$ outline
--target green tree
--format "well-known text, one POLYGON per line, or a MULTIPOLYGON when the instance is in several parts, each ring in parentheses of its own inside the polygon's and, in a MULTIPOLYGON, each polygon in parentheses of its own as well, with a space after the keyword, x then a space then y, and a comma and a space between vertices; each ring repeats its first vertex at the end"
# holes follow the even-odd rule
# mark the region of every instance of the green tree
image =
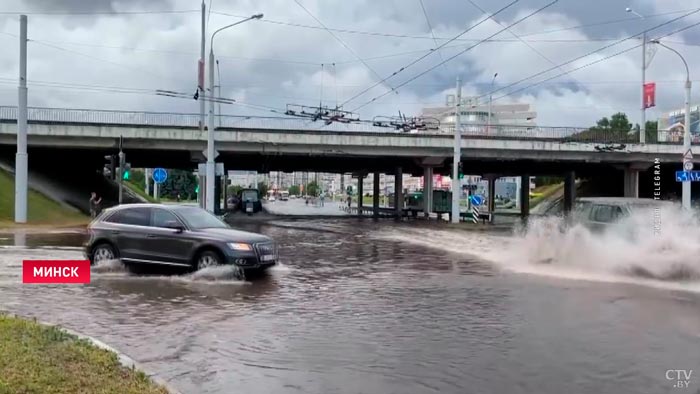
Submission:
POLYGON ((141 190, 145 191, 145 172, 141 169, 132 169, 130 175, 130 177, 129 182, 140 189, 141 190))
POLYGON ((604 117, 596 122, 596 125, 584 131, 573 134, 566 139, 571 141, 582 142, 607 143, 628 143, 638 141, 638 132, 636 133, 637 137, 635 139, 635 133, 631 133, 633 125, 629 121, 627 115, 621 112, 612 115, 610 118, 604 117))
POLYGON ((197 181, 196 177, 192 172, 183 170, 168 170, 168 176, 165 182, 160 185, 159 193, 163 197, 171 199, 175 199, 178 194, 184 199, 191 200, 196 198, 195 190, 197 185, 197 181))
POLYGON ((290 195, 293 195, 298 196, 301 194, 300 187, 299 185, 293 185, 289 187, 288 191, 290 195))
POLYGON ((233 186, 228 186, 227 190, 227 194, 228 196, 232 196, 239 195, 243 187, 239 185, 231 185, 233 186))
POLYGON ((307 185, 306 190, 306 194, 310 196, 317 197, 319 194, 320 189, 318 185, 314 180, 307 185))
POLYGON ((261 197, 263 197, 267 195, 269 189, 269 185, 263 182, 259 182, 258 185, 258 189, 261 197))

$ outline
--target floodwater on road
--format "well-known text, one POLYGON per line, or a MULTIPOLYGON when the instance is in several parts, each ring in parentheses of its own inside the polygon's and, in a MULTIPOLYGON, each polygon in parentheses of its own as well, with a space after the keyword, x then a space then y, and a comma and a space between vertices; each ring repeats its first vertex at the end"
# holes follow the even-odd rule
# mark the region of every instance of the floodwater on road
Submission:
POLYGON ((34 234, 0 235, 0 286, 0 309, 62 325, 96 337, 120 349, 185 393, 281 393, 345 394, 366 393, 536 393, 540 394, 611 393, 696 393, 700 387, 700 294, 694 286, 647 286, 642 282, 580 280, 513 270, 491 261, 500 250, 517 248, 511 236, 451 230, 440 224, 345 219, 288 221, 240 225, 243 229, 265 233, 279 241, 282 264, 263 277, 249 282, 235 279, 224 269, 184 276, 136 276, 115 265, 95 267, 90 285, 23 285, 20 280, 22 259, 80 259, 83 234, 43 235, 34 234), (687 388, 673 388, 680 383, 668 378, 667 370, 693 370, 687 388))

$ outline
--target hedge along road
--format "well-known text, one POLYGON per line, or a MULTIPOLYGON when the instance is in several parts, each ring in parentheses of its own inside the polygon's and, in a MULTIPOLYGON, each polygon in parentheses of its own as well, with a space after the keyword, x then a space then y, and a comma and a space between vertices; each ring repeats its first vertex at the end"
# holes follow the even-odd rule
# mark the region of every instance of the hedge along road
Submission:
POLYGON ((221 394, 258 392, 271 393, 449 393, 482 392, 569 394, 597 392, 638 393, 670 392, 672 385, 664 376, 667 369, 700 369, 698 296, 643 287, 536 277, 505 272, 472 256, 480 250, 505 248, 503 236, 462 232, 446 235, 444 226, 335 219, 327 220, 280 221, 270 224, 250 224, 247 229, 266 233, 280 242, 283 263, 266 277, 250 282, 238 281, 227 268, 184 276, 134 276, 115 265, 95 268, 90 286, 21 285, 21 259, 80 258, 82 235, 24 235, 16 247, 13 235, 0 236, 7 246, 0 249, 0 309, 58 324, 95 337, 125 353, 184 393, 221 394), (430 243, 430 249, 408 240, 430 243), (462 249, 472 254, 453 253, 462 249))

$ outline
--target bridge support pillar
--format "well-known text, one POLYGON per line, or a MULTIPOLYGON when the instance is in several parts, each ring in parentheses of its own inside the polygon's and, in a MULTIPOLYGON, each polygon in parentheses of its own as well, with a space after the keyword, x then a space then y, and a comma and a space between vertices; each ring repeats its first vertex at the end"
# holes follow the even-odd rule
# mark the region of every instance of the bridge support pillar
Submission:
POLYGON ((424 176, 423 199, 423 207, 424 215, 427 219, 429 217, 432 211, 433 203, 433 167, 424 167, 424 176))
POLYGON ((576 197, 576 192, 575 171, 568 171, 565 175, 564 198, 564 210, 565 214, 569 213, 573 210, 574 204, 576 197))
POLYGON ((485 176, 488 182, 488 204, 489 222, 492 223, 494 222, 495 214, 495 183, 499 176, 492 174, 490 174, 485 176))
POLYGON ((639 170, 635 168, 631 167, 624 168, 624 197, 629 197, 638 198, 639 192, 639 170))
POLYGON ((396 220, 401 220, 403 216, 404 199, 403 196, 403 173, 401 167, 397 167, 395 173, 395 190, 394 203, 396 215, 396 220))
POLYGON ((380 172, 374 172, 373 177, 373 217, 377 220, 379 217, 379 208, 380 186, 380 172))
POLYGON ((358 183, 358 200, 357 204, 358 208, 358 216, 362 216, 363 214, 363 204, 364 190, 363 190, 365 174, 361 173, 357 175, 358 183))
POLYGON ((530 175, 523 175, 520 179, 520 191, 519 189, 520 196, 519 198, 521 219, 526 220, 530 213, 530 202, 529 198, 530 192, 530 175))

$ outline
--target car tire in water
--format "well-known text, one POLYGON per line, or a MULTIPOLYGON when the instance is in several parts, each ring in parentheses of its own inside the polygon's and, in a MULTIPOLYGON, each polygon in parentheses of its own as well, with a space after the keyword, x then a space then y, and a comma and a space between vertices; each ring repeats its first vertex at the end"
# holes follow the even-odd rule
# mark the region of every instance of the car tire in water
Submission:
POLYGON ((100 243, 94 247, 91 257, 90 261, 92 266, 102 261, 107 261, 116 259, 118 257, 116 252, 114 248, 110 244, 106 243, 100 243))
POLYGON ((222 265, 222 260, 218 253, 210 250, 206 250, 198 254, 195 260, 195 269, 199 270, 210 267, 222 265))

